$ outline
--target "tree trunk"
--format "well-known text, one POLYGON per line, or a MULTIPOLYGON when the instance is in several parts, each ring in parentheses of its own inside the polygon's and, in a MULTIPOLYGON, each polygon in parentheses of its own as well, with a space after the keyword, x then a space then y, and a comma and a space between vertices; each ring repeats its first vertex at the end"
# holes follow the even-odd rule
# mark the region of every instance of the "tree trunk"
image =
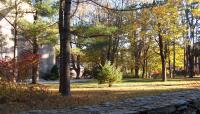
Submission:
POLYGON ((171 62, 170 55, 171 54, 170 51, 169 45, 166 47, 168 47, 167 51, 168 49, 167 53, 168 51, 168 61, 169 73, 169 77, 172 78, 173 78, 172 70, 171 66, 171 62))
POLYGON ((165 59, 162 58, 162 79, 163 81, 167 81, 166 72, 166 64, 165 59))
POLYGON ((172 78, 173 78, 173 75, 171 65, 171 60, 169 55, 168 57, 168 61, 169 73, 169 77, 172 78))
POLYGON ((167 81, 166 72, 166 61, 165 57, 166 59, 164 52, 164 48, 163 41, 160 31, 158 35, 159 40, 159 44, 160 54, 162 65, 162 81, 167 81))
POLYGON ((13 27, 14 31, 14 47, 13 51, 14 51, 13 57, 15 61, 14 63, 14 67, 13 71, 14 69, 13 73, 14 71, 14 76, 12 80, 14 82, 16 82, 18 74, 17 61, 16 55, 18 54, 16 54, 17 50, 17 42, 18 38, 17 40, 18 31, 17 28, 18 10, 17 0, 15 0, 15 12, 14 23, 14 27, 13 25, 14 29, 13 27))
POLYGON ((59 88, 62 95, 66 96, 70 96, 71 95, 70 88, 70 36, 71 38, 70 31, 70 18, 71 4, 71 0, 65 0, 64 9, 63 11, 62 6, 62 4, 63 0, 60 0, 60 4, 59 19, 60 39, 60 88, 59 88))
POLYGON ((192 78, 193 78, 194 74, 194 63, 193 50, 192 52, 191 47, 189 44, 188 49, 188 53, 189 59, 188 57, 189 61, 188 59, 189 65, 188 69, 189 77, 192 78))
MULTIPOLYGON (((63 10, 62 3, 63 5, 63 0, 60 0, 59 7, 59 24, 58 22, 59 29, 60 41, 64 40, 63 39, 63 17, 64 19, 63 14, 63 10)), ((62 91, 61 91, 63 87, 62 76, 65 74, 64 69, 66 69, 66 66, 65 68, 62 62, 61 63, 62 59, 62 56, 61 58, 62 54, 60 53, 60 55, 59 60, 60 58, 59 63, 60 63, 59 66, 60 64, 59 69, 60 77, 59 81, 60 79, 59 90, 60 94, 62 91)), ((62 48, 63 50, 62 46, 63 44, 62 43, 64 42, 61 42, 60 47, 60 52, 62 52, 62 48)))
MULTIPOLYGON (((35 64, 37 65, 32 66, 32 84, 36 84, 39 79, 39 70, 38 72, 39 68, 39 64, 35 64)), ((36 38, 33 45, 33 54, 38 54, 38 49, 39 49, 36 38)))
POLYGON ((77 74, 76 78, 79 79, 80 79, 80 69, 81 71, 80 64, 80 55, 77 55, 77 65, 76 74, 77 74))
MULTIPOLYGON (((38 72, 39 68, 39 64, 32 66, 32 84, 36 84, 39 79, 39 70, 38 72)), ((37 36, 35 36, 33 40, 34 40, 33 43, 33 54, 38 54, 39 47, 37 41, 37 36)), ((38 19, 38 15, 37 10, 34 16, 34 24, 38 19)))
POLYGON ((200 57, 198 57, 198 76, 200 73, 200 57))
POLYGON ((184 77, 186 77, 186 50, 184 46, 184 77))
POLYGON ((138 59, 135 55, 135 78, 139 78, 139 64, 138 59))
POLYGON ((13 25, 15 26, 14 29, 14 50, 13 48, 14 52, 13 58, 17 59, 16 58, 17 53, 16 55, 17 49, 17 31, 18 33, 17 28, 17 24, 13 25))
POLYGON ((114 41, 112 44, 113 45, 112 50, 110 54, 111 54, 111 59, 110 57, 111 64, 114 64, 115 59, 118 55, 118 50, 120 38, 119 35, 114 41))
POLYGON ((145 78, 146 77, 147 79, 147 62, 148 56, 147 58, 148 54, 149 46, 146 44, 143 45, 147 45, 145 49, 144 50, 143 57, 144 55, 143 66, 143 70, 142 77, 145 78))
POLYGON ((139 64, 140 64, 139 60, 141 53, 141 51, 138 47, 136 43, 135 47, 136 45, 135 49, 136 48, 134 53, 135 59, 135 78, 139 78, 139 72, 140 68, 139 64))
POLYGON ((189 58, 188 49, 188 45, 186 45, 185 48, 185 76, 186 78, 188 74, 188 70, 189 58))
MULTIPOLYGON (((189 77, 192 78, 193 78, 195 74, 194 69, 194 46, 189 45, 188 49, 189 51, 189 77)), ((190 33, 192 40, 193 45, 194 43, 194 31, 195 27, 193 26, 189 26, 192 28, 190 32, 191 34, 190 33)), ((192 20, 193 22, 193 17, 192 20)))
POLYGON ((131 71, 131 74, 133 74, 133 68, 131 66, 131 70, 130 68, 131 71))
POLYGON ((17 37, 18 33, 17 28, 17 23, 18 19, 17 21, 18 17, 18 9, 17 0, 15 0, 15 14, 14 27, 14 57, 12 58, 16 58, 17 44, 17 37))
POLYGON ((145 78, 145 69, 146 71, 145 67, 146 63, 146 59, 144 57, 142 68, 142 78, 145 78))
POLYGON ((194 55, 194 74, 196 74, 196 64, 197 60, 196 62, 196 57, 194 55))
POLYGON ((172 77, 175 78, 176 68, 176 50, 175 39, 174 37, 173 48, 173 68, 172 77))
POLYGON ((107 56, 107 60, 110 61, 111 61, 111 51, 112 41, 112 37, 110 35, 108 43, 107 56))
POLYGON ((145 67, 146 71, 146 75, 145 73, 146 76, 144 77, 148 78, 148 59, 146 59, 145 67))

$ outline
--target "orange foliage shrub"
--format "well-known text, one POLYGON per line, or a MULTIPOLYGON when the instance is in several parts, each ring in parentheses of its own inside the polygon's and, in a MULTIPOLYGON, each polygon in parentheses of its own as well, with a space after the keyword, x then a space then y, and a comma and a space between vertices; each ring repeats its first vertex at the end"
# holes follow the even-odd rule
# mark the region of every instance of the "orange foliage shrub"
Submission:
POLYGON ((21 54, 21 55, 13 59, 8 59, 0 60, 0 76, 1 80, 12 81, 12 82, 15 81, 23 81, 28 78, 29 75, 31 70, 34 65, 38 65, 39 63, 39 57, 41 57, 37 54, 33 54, 29 51, 27 51, 22 53, 21 54))

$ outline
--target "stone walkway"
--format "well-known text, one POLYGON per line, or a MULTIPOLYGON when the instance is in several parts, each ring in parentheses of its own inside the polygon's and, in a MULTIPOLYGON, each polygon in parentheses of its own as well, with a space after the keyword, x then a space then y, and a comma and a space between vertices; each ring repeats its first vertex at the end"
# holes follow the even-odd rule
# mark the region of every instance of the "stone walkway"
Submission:
POLYGON ((159 95, 155 96, 148 96, 144 97, 130 98, 128 99, 115 102, 107 102, 103 104, 91 106, 78 107, 70 109, 49 110, 36 110, 28 112, 23 112, 19 114, 199 114, 200 108, 200 90, 191 90, 189 91, 179 92, 167 93, 163 93, 159 95))

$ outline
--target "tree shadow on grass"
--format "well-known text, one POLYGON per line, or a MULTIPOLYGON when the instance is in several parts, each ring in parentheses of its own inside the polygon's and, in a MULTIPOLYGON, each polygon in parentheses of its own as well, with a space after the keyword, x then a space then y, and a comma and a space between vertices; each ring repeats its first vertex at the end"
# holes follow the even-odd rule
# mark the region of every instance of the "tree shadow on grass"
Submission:
MULTIPOLYGON (((130 82, 141 83, 145 82, 143 83, 147 83, 150 82, 148 83, 158 82, 162 82, 162 80, 160 77, 156 79, 145 79, 139 78, 141 79, 133 78, 126 78, 121 81, 124 82, 130 82)), ((168 78, 168 82, 184 81, 200 81, 200 77, 195 77, 191 78, 185 77, 176 77, 174 78, 168 78)))

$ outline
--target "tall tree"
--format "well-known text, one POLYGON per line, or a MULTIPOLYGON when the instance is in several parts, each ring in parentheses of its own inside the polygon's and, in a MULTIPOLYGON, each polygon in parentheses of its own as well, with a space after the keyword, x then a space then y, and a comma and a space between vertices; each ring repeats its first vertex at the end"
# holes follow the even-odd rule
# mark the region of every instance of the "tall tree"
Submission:
POLYGON ((70 96, 71 95, 70 88, 70 40, 71 36, 70 31, 70 19, 71 5, 72 1, 70 0, 60 0, 59 17, 59 23, 60 41, 60 84, 59 91, 62 95, 66 96, 70 96))
POLYGON ((187 38, 185 39, 187 43, 186 44, 185 51, 186 49, 186 62, 185 60, 186 66, 185 64, 186 68, 186 71, 190 78, 192 78, 195 74, 195 50, 194 46, 195 42, 197 42, 198 37, 198 33, 199 29, 198 30, 198 25, 199 15, 198 17, 199 9, 199 1, 197 0, 187 0, 183 2, 184 6, 183 4, 185 15, 185 21, 186 21, 185 23, 187 26, 188 31, 187 36, 187 38), (196 29, 196 34, 195 32, 196 29))
MULTIPOLYGON (((38 22, 39 24, 41 20, 41 18, 46 17, 51 18, 48 21, 52 19, 52 18, 49 17, 54 17, 55 14, 57 9, 56 8, 55 6, 54 8, 55 1, 52 2, 51 0, 33 0, 32 3, 35 11, 31 13, 34 13, 33 17, 34 19, 33 25, 34 23, 36 27, 38 22)), ((38 54, 39 52, 39 39, 37 35, 35 34, 34 38, 33 36, 32 39, 32 46, 33 54, 38 54)), ((33 66, 32 71, 32 83, 35 84, 36 84, 39 78, 39 63, 37 66, 33 66)))
POLYGON ((157 41, 159 48, 160 52, 159 52, 162 64, 162 80, 165 81, 167 80, 166 69, 166 65, 167 51, 167 42, 172 40, 173 37, 177 37, 180 36, 180 29, 181 31, 179 24, 178 18, 179 16, 178 11, 178 7, 180 5, 179 1, 175 1, 169 0, 167 4, 161 6, 155 7, 152 10, 152 14, 154 18, 155 23, 154 24, 154 30, 157 35, 157 37, 155 40, 157 41), (175 8, 174 5, 175 4, 177 5, 175 8))

